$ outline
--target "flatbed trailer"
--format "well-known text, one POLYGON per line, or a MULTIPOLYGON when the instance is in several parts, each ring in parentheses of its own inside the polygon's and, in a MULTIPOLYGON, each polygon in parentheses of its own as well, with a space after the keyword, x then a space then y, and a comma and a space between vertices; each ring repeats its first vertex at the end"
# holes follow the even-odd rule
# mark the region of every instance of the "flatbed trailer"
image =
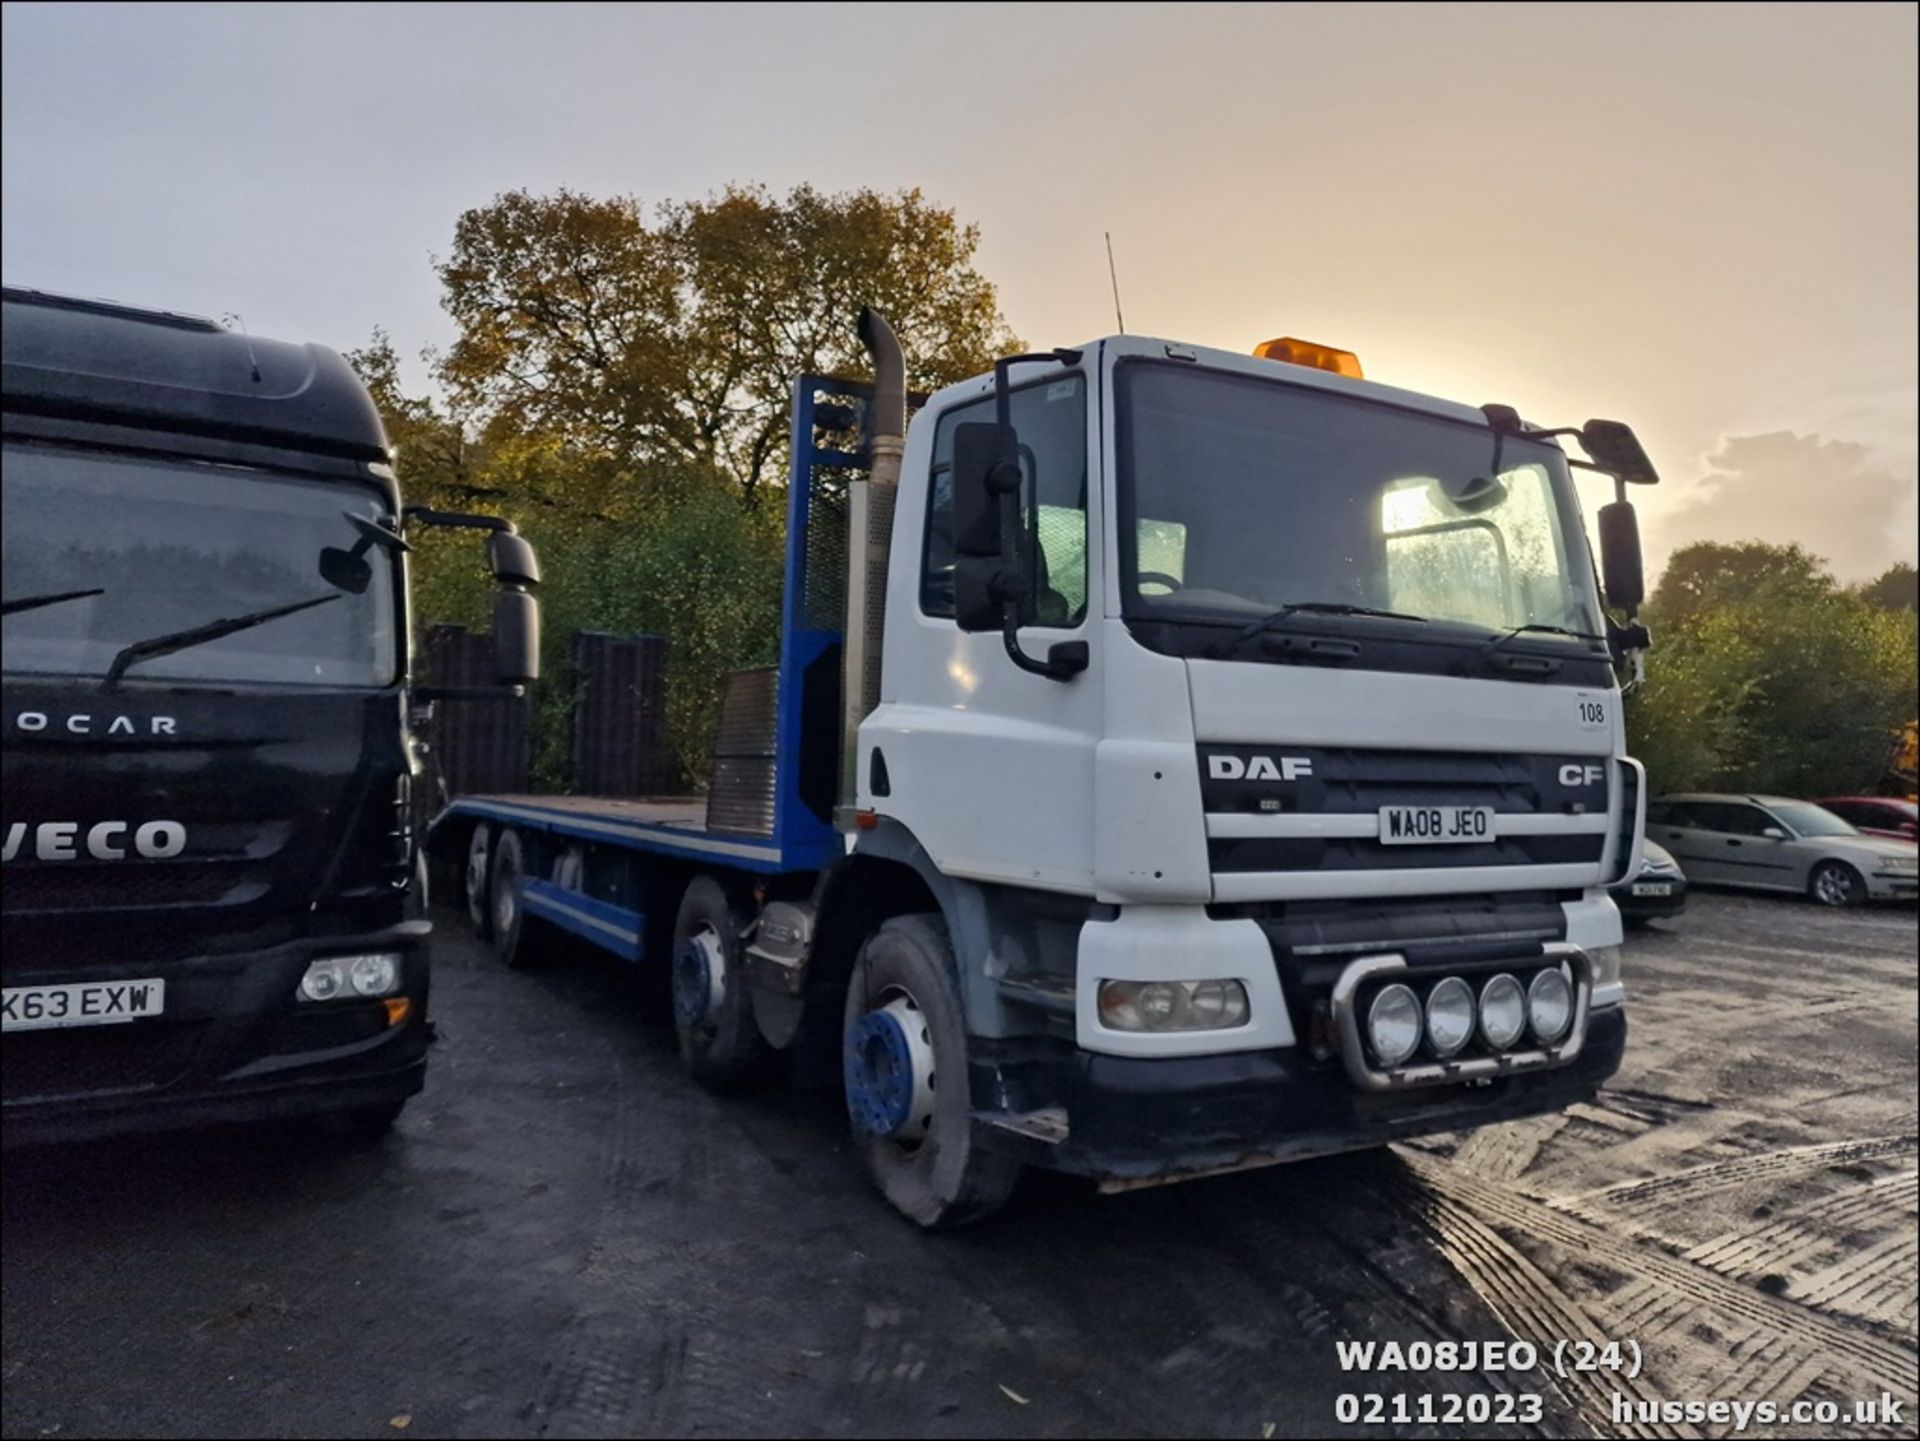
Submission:
POLYGON ((1557 434, 1573 434, 1620 484, 1654 476, 1625 426, 1537 432, 1504 407, 1470 408, 1366 382, 1347 353, 1279 340, 1246 357, 1127 336, 1009 361, 930 397, 908 432, 904 364, 888 326, 869 310, 860 322, 876 371, 872 385, 809 374, 794 383, 781 649, 776 664, 728 677, 707 793, 696 798, 487 795, 456 797, 433 823, 434 855, 463 881, 470 919, 507 965, 526 964, 558 929, 668 979, 683 1060, 697 1082, 726 1090, 769 1076, 784 1052, 798 1077, 841 1081, 855 1145, 886 1199, 923 1227, 954 1226, 993 1212, 1027 1164, 1082 1174, 1113 1190, 1304 1158, 1558 1110, 1589 1097, 1619 1065, 1627 1031, 1611 885, 1635 869, 1644 822, 1643 777, 1624 751, 1617 670, 1642 648, 1638 538, 1625 496, 1601 513, 1609 619, 1557 434), (1218 483, 1168 486, 1135 472, 1160 455, 1204 454, 1218 483), (1293 448, 1311 460, 1282 483, 1247 483, 1293 448))

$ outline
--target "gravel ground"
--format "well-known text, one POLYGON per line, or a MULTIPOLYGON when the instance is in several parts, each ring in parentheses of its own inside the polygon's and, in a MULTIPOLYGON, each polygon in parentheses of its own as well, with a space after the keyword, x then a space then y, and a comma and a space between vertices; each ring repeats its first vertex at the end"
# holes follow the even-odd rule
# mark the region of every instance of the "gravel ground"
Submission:
MULTIPOLYGON (((1574 1112, 1395 1150, 1110 1198, 1043 1176, 999 1222, 947 1237, 925 1238, 894 1218, 857 1173, 827 1101, 786 1093, 719 1102, 682 1079, 670 1034, 641 1020, 632 986, 611 964, 576 954, 533 974, 506 974, 443 916, 434 1002, 442 1030, 427 1090, 383 1144, 349 1152, 306 1131, 155 1138, 10 1156, 4 1170, 0 1427, 6 1435, 622 1435, 1333 1434, 1340 1392, 1545 1393, 1544 1421, 1501 1434, 1613 1434, 1612 1393, 1640 1399, 1903 1397, 1910 1435, 1915 1390, 1916 926, 1913 908, 1832 915, 1796 901, 1699 894, 1686 918, 1634 936, 1628 962, 1633 1028, 1626 1067, 1602 1098, 1574 1112), (1645 1349, 1642 1375, 1357 1377, 1338 1370, 1335 1341, 1632 1337, 1645 1349)), ((1478 1434, 1490 1428, 1369 1426, 1355 1434, 1478 1434)))

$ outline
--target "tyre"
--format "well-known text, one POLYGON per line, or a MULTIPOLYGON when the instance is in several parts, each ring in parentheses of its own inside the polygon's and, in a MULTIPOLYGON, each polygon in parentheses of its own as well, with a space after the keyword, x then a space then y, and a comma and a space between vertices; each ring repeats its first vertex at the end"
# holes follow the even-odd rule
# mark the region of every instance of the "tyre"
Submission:
POLYGON ((491 921, 489 898, 492 830, 483 822, 474 827, 467 852, 464 885, 467 914, 475 935, 483 941, 491 937, 491 921))
POLYGON ((488 885, 488 906, 492 947, 497 958, 510 968, 523 969, 533 964, 535 948, 525 910, 522 886, 526 871, 524 847, 520 837, 512 830, 502 830, 494 839, 488 885))
POLYGON ((1811 874, 1809 882, 1809 895, 1816 903, 1835 908, 1849 908, 1863 905, 1867 898, 1867 888, 1864 879, 1856 869, 1842 861, 1828 860, 1818 864, 1811 874))
POLYGON ((1010 1199, 1022 1169, 1016 1161, 978 1149, 973 1138, 965 1033, 950 944, 944 923, 935 915, 912 915, 887 921, 864 944, 850 980, 844 1013, 843 1056, 849 1115, 855 1142, 876 1185, 895 1208, 927 1230, 956 1227, 992 1215, 1010 1199))
POLYGON ((671 981, 674 1023, 683 1062, 693 1079, 705 1088, 723 1093, 765 1080, 771 1072, 775 1054, 766 1043, 753 1016, 741 942, 749 918, 733 906, 716 878, 695 876, 684 893, 676 916, 671 966, 671 981))

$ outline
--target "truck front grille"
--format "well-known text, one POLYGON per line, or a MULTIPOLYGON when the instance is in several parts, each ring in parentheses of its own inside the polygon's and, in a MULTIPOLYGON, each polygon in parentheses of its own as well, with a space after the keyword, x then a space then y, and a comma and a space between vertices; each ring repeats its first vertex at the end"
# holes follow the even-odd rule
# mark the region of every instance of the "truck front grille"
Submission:
POLYGON ((1327 872, 1599 864, 1608 844, 1605 824, 1616 767, 1587 756, 1401 750, 1264 744, 1201 744, 1198 753, 1203 805, 1208 819, 1210 868, 1216 873, 1327 872), (1467 844, 1383 845, 1376 829, 1380 809, 1388 807, 1485 807, 1494 812, 1495 838, 1467 844))

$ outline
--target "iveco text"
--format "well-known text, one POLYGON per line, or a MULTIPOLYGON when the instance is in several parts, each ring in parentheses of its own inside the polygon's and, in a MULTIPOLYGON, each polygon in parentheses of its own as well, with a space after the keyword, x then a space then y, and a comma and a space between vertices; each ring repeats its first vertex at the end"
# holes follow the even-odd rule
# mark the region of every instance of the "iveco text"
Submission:
MULTIPOLYGON (((165 859, 182 853, 186 843, 186 828, 176 821, 160 820, 140 824, 133 831, 133 851, 143 858, 165 859)), ((82 842, 78 822, 45 822, 33 827, 35 839, 34 854, 40 860, 78 860, 77 848, 82 842)), ((86 854, 95 859, 123 859, 129 854, 123 839, 131 827, 129 822, 109 820, 88 826, 83 841, 86 854)), ((2 860, 11 862, 19 855, 29 826, 21 821, 7 824, 2 860)))

